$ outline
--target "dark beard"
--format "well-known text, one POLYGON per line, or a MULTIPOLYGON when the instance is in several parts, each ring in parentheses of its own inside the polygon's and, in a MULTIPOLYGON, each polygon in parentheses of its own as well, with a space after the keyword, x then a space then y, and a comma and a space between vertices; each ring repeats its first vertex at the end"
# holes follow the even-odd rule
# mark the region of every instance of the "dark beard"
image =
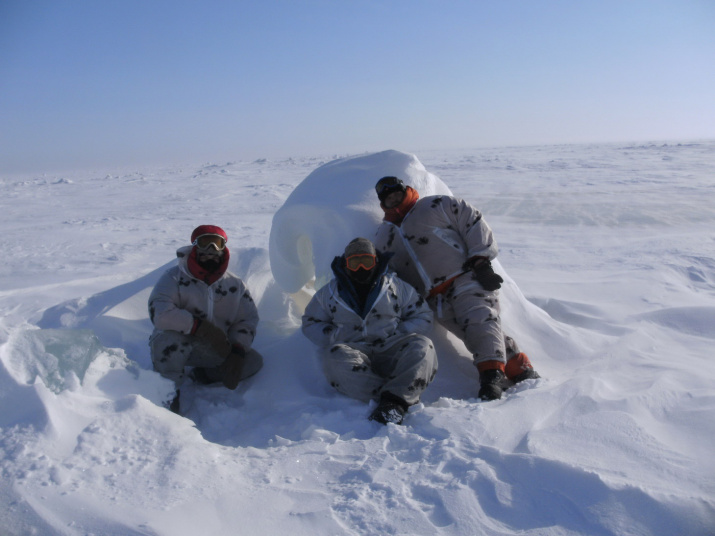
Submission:
POLYGON ((198 265, 206 271, 211 273, 216 271, 221 265, 221 258, 209 258, 203 261, 197 260, 198 265))

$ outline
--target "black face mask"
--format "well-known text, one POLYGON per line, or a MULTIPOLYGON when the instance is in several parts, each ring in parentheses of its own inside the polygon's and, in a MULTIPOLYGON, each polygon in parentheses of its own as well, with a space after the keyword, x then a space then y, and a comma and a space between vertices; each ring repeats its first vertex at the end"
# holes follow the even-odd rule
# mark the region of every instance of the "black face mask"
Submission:
POLYGON ((367 270, 361 267, 356 271, 352 271, 348 270, 348 274, 350 278, 355 282, 359 284, 364 285, 370 282, 374 276, 375 272, 374 268, 370 270, 367 270))
POLYGON ((221 266, 222 258, 220 257, 211 257, 202 261, 197 259, 197 262, 200 267, 209 272, 214 272, 221 266))

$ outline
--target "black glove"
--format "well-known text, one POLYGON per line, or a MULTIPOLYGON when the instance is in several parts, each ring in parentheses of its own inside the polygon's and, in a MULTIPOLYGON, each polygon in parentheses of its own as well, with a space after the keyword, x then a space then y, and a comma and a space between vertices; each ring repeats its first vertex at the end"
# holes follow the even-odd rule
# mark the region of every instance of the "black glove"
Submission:
POLYGON ((206 320, 204 320, 199 322, 193 333, 195 336, 207 342, 219 355, 224 356, 228 354, 231 350, 231 346, 226 335, 222 330, 206 320))
POLYGON ((246 352, 240 345, 234 345, 223 363, 218 367, 221 374, 224 386, 232 390, 236 389, 240 381, 244 365, 246 352))
POLYGON ((486 257, 478 257, 472 262, 471 269, 477 282, 487 291, 495 291, 501 288, 501 285, 504 281, 502 277, 495 273, 491 265, 491 262, 486 257))

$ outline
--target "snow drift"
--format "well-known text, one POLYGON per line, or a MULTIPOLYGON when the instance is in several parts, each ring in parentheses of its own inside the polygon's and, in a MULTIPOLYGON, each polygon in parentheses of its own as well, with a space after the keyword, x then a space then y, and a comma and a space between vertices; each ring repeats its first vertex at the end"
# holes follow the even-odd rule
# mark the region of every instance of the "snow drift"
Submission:
POLYGON ((432 333, 441 361, 439 375, 400 428, 367 422, 368 406, 336 394, 324 381, 309 344, 297 330, 300 310, 288 296, 313 278, 326 278, 329 261, 354 234, 368 234, 380 217, 372 189, 377 175, 405 173, 423 194, 445 186, 412 156, 391 151, 321 164, 317 159, 211 165, 194 169, 3 179, 5 257, 0 302, 0 525, 6 534, 135 535, 254 534, 548 535, 709 535, 715 525, 715 466, 710 451, 715 437, 712 351, 715 280, 714 208, 711 201, 715 143, 670 145, 515 148, 432 155, 426 167, 448 178, 449 188, 481 208, 495 231, 506 281, 503 293, 505 326, 527 351, 545 378, 519 385, 500 401, 476 401, 476 373, 461 343, 439 328, 432 333), (265 357, 265 369, 235 390, 187 385, 187 415, 178 417, 159 406, 171 386, 151 370, 146 341, 151 330, 145 305, 149 290, 204 214, 229 231, 233 269, 255 294, 262 320, 255 346, 265 357), (273 230, 289 222, 297 231, 276 245, 273 230), (312 221, 324 207, 328 226, 312 221), (313 254, 298 255, 307 240, 313 254))

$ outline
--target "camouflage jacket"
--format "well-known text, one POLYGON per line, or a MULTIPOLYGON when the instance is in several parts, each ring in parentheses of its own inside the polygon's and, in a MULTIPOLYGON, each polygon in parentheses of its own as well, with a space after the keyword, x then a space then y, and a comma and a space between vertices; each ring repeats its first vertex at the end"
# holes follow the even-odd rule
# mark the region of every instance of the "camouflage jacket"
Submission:
POLYGON ((399 225, 383 221, 376 233, 375 246, 380 253, 391 252, 390 266, 399 276, 417 289, 425 297, 430 289, 462 272, 467 259, 477 256, 487 257, 491 260, 497 256, 498 248, 491 229, 482 216, 481 212, 462 199, 448 196, 429 196, 418 200, 399 225))
POLYGON ((231 344, 239 344, 247 350, 251 347, 259 319, 256 305, 242 280, 228 270, 215 282, 209 285, 193 276, 188 269, 187 260, 192 246, 186 246, 177 250, 178 265, 168 270, 162 275, 151 293, 148 304, 151 321, 157 330, 172 330, 187 334, 191 332, 196 319, 207 320, 223 330, 231 344))
POLYGON ((317 291, 308 305, 302 318, 302 330, 306 337, 320 347, 326 348, 339 343, 346 343, 353 346, 380 349, 392 346, 409 334, 415 333, 426 334, 432 327, 433 315, 425 300, 418 295, 414 288, 400 279, 392 271, 380 276, 379 287, 376 298, 372 303, 364 318, 346 303, 340 294, 336 277, 317 291))

